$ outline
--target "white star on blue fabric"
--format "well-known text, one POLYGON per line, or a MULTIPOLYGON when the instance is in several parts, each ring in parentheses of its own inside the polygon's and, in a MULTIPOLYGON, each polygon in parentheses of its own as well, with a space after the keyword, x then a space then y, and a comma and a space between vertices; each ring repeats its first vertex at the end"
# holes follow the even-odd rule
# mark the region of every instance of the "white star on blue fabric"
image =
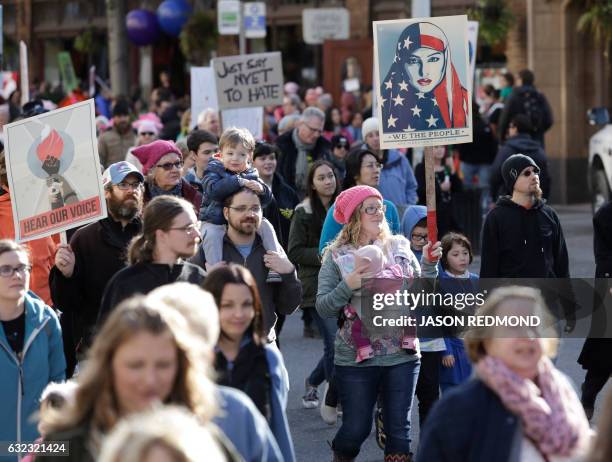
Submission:
POLYGON ((396 106, 399 105, 403 105, 403 102, 404 98, 401 98, 399 94, 392 100, 394 101, 396 106))
POLYGON ((401 83, 399 83, 400 91, 408 91, 408 85, 403 79, 401 83))
POLYGON ((407 37, 404 42, 404 46, 407 50, 413 42, 411 41, 409 37, 407 37))
POLYGON ((437 100, 434 98, 432 98, 431 101, 432 101, 434 106, 438 106, 437 100))
POLYGON ((420 117, 420 112, 423 110, 419 108, 417 104, 414 104, 416 105, 412 108, 410 108, 413 113, 413 117, 414 116, 420 117))
POLYGON ((385 88, 388 89, 392 89, 392 81, 391 79, 386 82, 385 83, 385 88))
POLYGON ((428 122, 428 128, 431 127, 435 127, 438 119, 433 117, 433 113, 428 119, 424 119, 428 122))
POLYGON ((416 130, 417 129, 413 128, 409 125, 408 126, 406 129, 403 129, 404 132, 412 132, 416 130))
POLYGON ((388 124, 388 128, 391 127, 396 127, 396 122, 398 119, 393 117, 391 114, 387 122, 388 124))
POLYGON ((397 63, 398 56, 396 55, 395 54, 393 61, 395 63, 397 63))
POLYGON ((416 93, 419 99, 423 99, 425 98, 425 94, 422 92, 418 92, 416 93))

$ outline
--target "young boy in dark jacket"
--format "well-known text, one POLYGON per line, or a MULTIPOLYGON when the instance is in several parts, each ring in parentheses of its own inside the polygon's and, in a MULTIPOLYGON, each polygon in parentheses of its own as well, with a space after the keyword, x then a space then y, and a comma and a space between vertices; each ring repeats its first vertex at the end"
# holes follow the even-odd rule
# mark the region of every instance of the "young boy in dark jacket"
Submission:
MULTIPOLYGON (((207 266, 212 266, 222 260, 222 252, 226 221, 223 215, 223 209, 225 200, 243 187, 247 187, 260 196, 262 207, 272 200, 271 190, 259 177, 257 171, 251 164, 256 141, 248 130, 239 128, 228 128, 222 135, 219 143, 220 153, 220 160, 214 159, 210 160, 204 176, 203 184, 204 194, 199 218, 204 222, 202 228, 202 244, 207 266)), ((258 232, 263 240, 264 249, 274 251, 284 255, 285 253, 277 238, 273 226, 264 218, 258 232)), ((281 278, 277 273, 271 271, 268 275, 267 282, 280 282, 281 278)), ((244 210, 245 217, 253 211, 244 210)))

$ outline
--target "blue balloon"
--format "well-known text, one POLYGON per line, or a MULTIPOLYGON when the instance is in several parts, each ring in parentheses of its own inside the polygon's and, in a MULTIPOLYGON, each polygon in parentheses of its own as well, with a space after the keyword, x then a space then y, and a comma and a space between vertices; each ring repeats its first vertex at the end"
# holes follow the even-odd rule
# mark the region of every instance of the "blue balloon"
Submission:
POLYGON ((157 10, 157 17, 162 30, 167 34, 175 37, 179 35, 183 26, 187 21, 192 9, 190 5, 184 0, 166 0, 160 4, 157 10))
POLYGON ((159 38, 160 32, 157 17, 153 12, 142 9, 137 9, 129 12, 126 16, 126 26, 128 38, 135 44, 139 46, 144 46, 152 44, 159 38))

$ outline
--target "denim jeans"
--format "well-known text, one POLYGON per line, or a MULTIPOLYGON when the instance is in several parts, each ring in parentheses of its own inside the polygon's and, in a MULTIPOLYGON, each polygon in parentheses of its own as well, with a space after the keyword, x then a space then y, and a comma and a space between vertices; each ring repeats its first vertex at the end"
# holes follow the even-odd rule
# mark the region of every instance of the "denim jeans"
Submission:
POLYGON ((342 424, 335 437, 332 444, 334 451, 345 457, 354 458, 358 455, 361 446, 371 432, 373 420, 373 413, 379 392, 382 398, 382 409, 383 421, 386 437, 385 454, 408 454, 410 450, 410 427, 411 409, 421 361, 417 360, 393 366, 382 367, 378 366, 365 367, 335 366, 335 378, 338 389, 338 393, 343 412, 342 424))
POLYGON ((310 311, 311 316, 319 331, 323 340, 324 346, 324 350, 323 354, 315 368, 308 378, 309 385, 318 386, 325 381, 331 382, 334 371, 334 342, 337 329, 337 318, 322 318, 318 313, 314 307, 311 308, 304 308, 310 311))

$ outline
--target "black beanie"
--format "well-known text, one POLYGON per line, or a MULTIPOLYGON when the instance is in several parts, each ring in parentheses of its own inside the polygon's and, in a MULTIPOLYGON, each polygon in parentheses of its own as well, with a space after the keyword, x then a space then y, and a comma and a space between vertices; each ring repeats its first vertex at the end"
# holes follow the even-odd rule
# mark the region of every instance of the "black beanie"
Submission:
POLYGON ((519 154, 515 154, 506 159, 502 165, 501 170, 502 176, 507 189, 510 194, 513 192, 514 185, 518 177, 525 168, 532 166, 534 167, 536 173, 540 172, 539 168, 532 158, 520 153, 519 154))
POLYGON ((112 115, 115 116, 129 116, 131 112, 130 107, 128 102, 123 100, 118 100, 115 104, 112 111, 112 115))

